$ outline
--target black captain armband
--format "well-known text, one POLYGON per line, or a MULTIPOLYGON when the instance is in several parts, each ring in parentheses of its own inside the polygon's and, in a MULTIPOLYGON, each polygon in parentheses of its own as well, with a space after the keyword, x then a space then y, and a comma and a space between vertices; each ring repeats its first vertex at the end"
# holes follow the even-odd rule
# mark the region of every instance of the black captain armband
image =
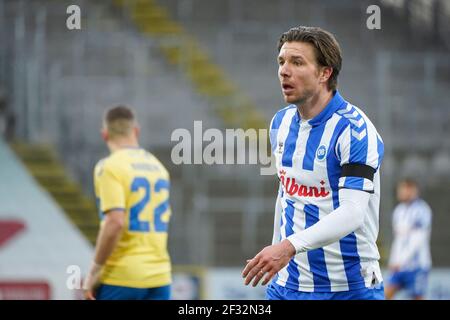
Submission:
POLYGON ((364 164, 346 164, 342 166, 341 178, 342 177, 358 177, 367 179, 373 182, 374 175, 376 171, 377 170, 372 167, 364 164))

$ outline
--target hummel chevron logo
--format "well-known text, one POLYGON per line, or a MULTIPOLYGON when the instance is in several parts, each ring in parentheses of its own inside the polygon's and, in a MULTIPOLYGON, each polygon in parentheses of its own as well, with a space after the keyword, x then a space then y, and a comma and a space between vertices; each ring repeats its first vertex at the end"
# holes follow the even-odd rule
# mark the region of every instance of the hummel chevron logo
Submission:
POLYGON ((356 130, 352 130, 352 136, 358 140, 359 141, 361 141, 367 134, 367 130, 365 129, 360 133, 359 134, 356 130))
POLYGON ((349 119, 352 118, 356 118, 358 116, 358 112, 356 110, 351 114, 347 114, 349 113, 342 115, 345 117, 349 119))
POLYGON ((361 128, 361 127, 364 123, 364 119, 362 118, 358 121, 357 121, 353 119, 349 119, 350 122, 356 126, 356 127, 361 128))
POLYGON ((352 108, 350 104, 348 104, 346 108, 341 110, 337 111, 338 114, 342 115, 351 111, 352 108))

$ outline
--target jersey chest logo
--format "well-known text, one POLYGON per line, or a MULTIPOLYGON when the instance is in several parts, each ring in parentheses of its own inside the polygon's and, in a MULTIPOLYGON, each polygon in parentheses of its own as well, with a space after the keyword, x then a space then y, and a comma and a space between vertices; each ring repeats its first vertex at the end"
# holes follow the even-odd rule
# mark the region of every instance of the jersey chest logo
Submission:
POLYGON ((306 197, 323 198, 327 197, 330 193, 326 188, 326 184, 324 180, 320 181, 320 187, 316 186, 309 186, 297 183, 295 178, 291 177, 286 177, 286 171, 282 169, 279 173, 279 177, 282 184, 286 193, 292 196, 297 195, 301 197, 306 197))
POLYGON ((321 161, 325 160, 327 153, 327 149, 325 145, 320 145, 317 149, 316 153, 316 157, 317 161, 321 161))

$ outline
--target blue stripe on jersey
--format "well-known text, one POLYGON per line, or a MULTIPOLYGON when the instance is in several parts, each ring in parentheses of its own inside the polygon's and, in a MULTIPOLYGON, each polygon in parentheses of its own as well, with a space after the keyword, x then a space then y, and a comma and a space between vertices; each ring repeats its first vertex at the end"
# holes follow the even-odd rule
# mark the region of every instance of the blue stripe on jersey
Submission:
MULTIPOLYGON (((350 125, 350 133, 351 137, 350 146, 350 152, 349 163, 354 163, 365 164, 367 159, 368 147, 368 140, 367 127, 365 123, 361 128, 356 128, 350 125), (353 135, 353 133, 358 134, 362 134, 365 136, 362 138, 358 138, 353 135)), ((358 183, 354 184, 354 188, 361 190, 363 190, 363 180, 361 179, 358 183)))
MULTIPOLYGON (((349 287, 349 289, 354 289, 356 284, 361 284, 364 280, 360 273, 360 261, 358 253, 357 254, 356 239, 354 233, 352 233, 341 240, 340 241, 340 245, 342 257, 349 287)), ((340 165, 340 161, 337 157, 329 156, 327 158, 327 168, 328 178, 332 192, 333 204, 333 208, 335 209, 339 207, 339 180, 342 170, 340 165)), ((336 144, 336 141, 342 133, 345 128, 348 124, 348 120, 342 117, 337 124, 334 131, 329 144, 330 147, 336 144)), ((334 150, 328 150, 328 154, 334 154, 334 150)))
POLYGON ((325 129, 325 124, 327 123, 322 123, 321 125, 317 126, 313 126, 310 132, 307 142, 306 151, 303 162, 303 169, 313 171, 314 169, 314 161, 317 150, 318 147, 325 129))
POLYGON ((276 113, 276 114, 273 119, 272 122, 269 135, 272 149, 272 153, 274 151, 276 147, 277 135, 278 130, 287 111, 288 110, 295 107, 296 106, 290 107, 289 106, 285 108, 276 113))
MULTIPOLYGON (((314 288, 314 292, 331 292, 331 286, 327 270, 323 248, 318 248, 307 252, 310 268, 311 273, 313 274, 314 288)), ((319 221, 319 208, 315 205, 308 204, 304 206, 305 219, 306 221, 305 225, 305 229, 310 227, 319 221)))
POLYGON ((366 163, 368 148, 368 142, 367 125, 365 124, 360 128, 350 125, 350 133, 351 137, 350 146, 350 156, 349 163, 357 163, 364 164, 366 163), (365 136, 361 138, 354 137, 353 133, 357 135, 362 134, 365 136))
POLYGON ((295 108, 295 106, 289 106, 285 108, 276 113, 272 122, 272 125, 270 129, 279 129, 280 126, 282 122, 282 120, 286 112, 290 109, 295 108))
MULTIPOLYGON (((293 228, 294 224, 293 219, 295 210, 294 207, 294 201, 286 200, 287 206, 285 210, 285 216, 286 224, 285 228, 286 236, 287 237, 293 234, 293 228)), ((299 284, 299 275, 298 266, 293 257, 289 263, 287 269, 289 275, 287 280, 287 284, 291 287, 298 288, 299 284)))
POLYGON ((358 177, 347 176, 346 178, 345 176, 345 181, 343 187, 344 188, 352 189, 363 190, 363 188, 364 178, 358 177))
POLYGON ((296 147, 296 143, 299 132, 300 127, 300 123, 299 123, 297 114, 296 112, 292 118, 289 130, 289 132, 284 144, 284 150, 282 158, 282 165, 288 167, 292 167, 292 160, 294 152, 296 147))
POLYGON ((335 154, 333 147, 336 143, 337 140, 345 128, 348 124, 348 121, 342 117, 338 122, 329 143, 329 149, 327 152, 327 168, 328 180, 330 184, 332 194, 333 202, 333 209, 339 208, 339 199, 338 195, 339 187, 339 180, 342 170, 340 164, 340 153, 338 158, 331 155, 335 154))
POLYGON ((384 145, 382 141, 377 137, 377 143, 378 161, 378 165, 377 170, 381 165, 384 153, 384 145))
POLYGON ((352 233, 340 240, 340 245, 341 253, 344 264, 349 290, 355 290, 361 288, 361 283, 364 283, 364 280, 361 274, 361 270, 360 259, 357 249, 356 237, 353 231, 352 233))

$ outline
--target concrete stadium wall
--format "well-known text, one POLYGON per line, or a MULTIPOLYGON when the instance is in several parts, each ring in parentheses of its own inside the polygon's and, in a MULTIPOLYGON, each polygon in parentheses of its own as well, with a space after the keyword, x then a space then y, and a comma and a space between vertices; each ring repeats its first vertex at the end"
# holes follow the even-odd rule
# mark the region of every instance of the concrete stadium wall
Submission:
POLYGON ((92 247, 79 231, 68 219, 63 212, 29 174, 4 141, 0 139, 0 299, 79 299, 81 291, 69 289, 67 285, 68 281, 75 285, 79 281, 72 282, 70 276, 74 276, 79 271, 81 276, 86 274, 93 255, 92 247))

